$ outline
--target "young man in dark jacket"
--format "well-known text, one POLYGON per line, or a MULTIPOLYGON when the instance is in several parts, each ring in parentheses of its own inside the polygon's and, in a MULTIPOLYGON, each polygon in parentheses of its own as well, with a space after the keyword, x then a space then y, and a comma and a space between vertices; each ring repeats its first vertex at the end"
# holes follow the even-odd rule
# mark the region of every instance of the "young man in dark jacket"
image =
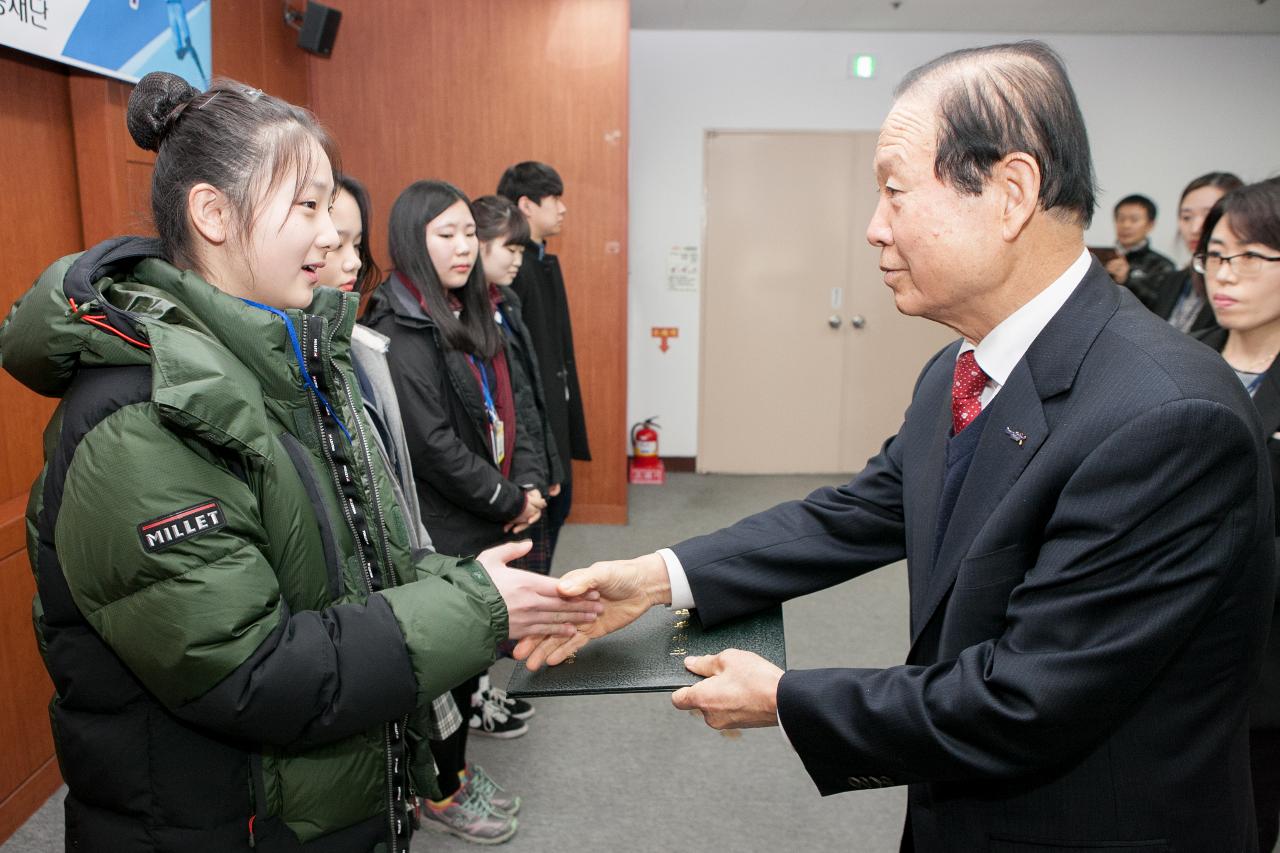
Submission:
POLYGON ((564 471, 564 481, 550 487, 546 518, 549 549, 553 555, 560 528, 569 514, 572 501, 572 459, 587 461, 591 459, 575 358, 571 320, 565 286, 557 257, 546 252, 545 240, 560 233, 566 208, 561 198, 565 189, 558 173, 545 163, 526 161, 507 168, 498 185, 496 192, 514 202, 528 221, 530 234, 521 268, 511 286, 523 305, 524 318, 535 350, 545 392, 547 415, 564 471))
POLYGON ((1151 248, 1149 236, 1154 227, 1157 214, 1156 204, 1145 195, 1134 194, 1121 199, 1115 206, 1114 211, 1117 256, 1105 265, 1114 280, 1140 294, 1144 285, 1155 277, 1173 271, 1175 267, 1171 259, 1151 248))

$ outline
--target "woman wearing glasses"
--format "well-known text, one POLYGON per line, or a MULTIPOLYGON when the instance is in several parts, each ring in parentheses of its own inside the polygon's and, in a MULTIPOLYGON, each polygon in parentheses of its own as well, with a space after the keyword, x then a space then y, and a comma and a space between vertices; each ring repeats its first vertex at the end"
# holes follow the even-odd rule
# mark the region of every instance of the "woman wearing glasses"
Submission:
MULTIPOLYGON (((1206 217, 1193 267, 1204 276, 1207 295, 1220 327, 1204 331, 1199 338, 1220 351, 1252 397, 1260 415, 1271 455, 1271 476, 1280 503, 1280 358, 1280 216, 1280 178, 1249 185, 1226 194, 1206 217)), ((1280 629, 1280 621, 1275 616, 1260 683, 1251 705, 1251 758, 1260 850, 1272 851, 1280 833, 1280 629)), ((1280 546, 1280 521, 1276 540, 1280 546)))
MULTIPOLYGON (((1214 325, 1213 313, 1204 290, 1202 276, 1188 267, 1153 276, 1146 280, 1131 283, 1130 287, 1149 309, 1181 331, 1195 333, 1214 325)), ((1240 178, 1230 172, 1210 172, 1194 179, 1186 187, 1180 197, 1178 211, 1178 235, 1191 254, 1197 252, 1206 216, 1223 195, 1244 185, 1240 178)))

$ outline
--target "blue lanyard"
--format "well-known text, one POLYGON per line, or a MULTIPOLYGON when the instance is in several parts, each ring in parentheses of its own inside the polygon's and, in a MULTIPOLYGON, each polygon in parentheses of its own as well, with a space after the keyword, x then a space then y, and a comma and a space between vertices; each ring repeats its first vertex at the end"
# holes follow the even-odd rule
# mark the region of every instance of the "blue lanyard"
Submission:
POLYGON ((346 438, 350 442, 351 436, 333 407, 316 385, 305 364, 305 360, 295 328, 287 314, 279 309, 241 297, 241 301, 248 305, 271 313, 282 319, 285 325, 305 387, 311 390, 329 412, 346 438))
POLYGON ((479 374, 481 384, 481 388, 487 412, 491 418, 497 416, 497 410, 489 386, 486 371, 483 363, 476 360, 474 356, 468 354, 468 358, 479 374))
POLYGON ((1265 371, 1255 376, 1246 386, 1246 392, 1252 397, 1265 377, 1265 371))

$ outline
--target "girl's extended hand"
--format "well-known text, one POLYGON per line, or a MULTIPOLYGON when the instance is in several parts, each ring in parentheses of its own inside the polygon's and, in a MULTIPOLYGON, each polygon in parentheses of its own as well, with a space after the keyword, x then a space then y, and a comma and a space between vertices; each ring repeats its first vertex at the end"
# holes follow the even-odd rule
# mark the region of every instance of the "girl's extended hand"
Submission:
POLYGON ((510 638, 519 639, 529 636, 573 636, 577 631, 576 625, 592 623, 603 608, 599 601, 599 593, 592 590, 582 595, 563 598, 559 593, 557 579, 510 567, 506 563, 524 556, 530 549, 533 543, 527 540, 517 543, 507 543, 484 551, 477 558, 502 596, 508 612, 510 638))

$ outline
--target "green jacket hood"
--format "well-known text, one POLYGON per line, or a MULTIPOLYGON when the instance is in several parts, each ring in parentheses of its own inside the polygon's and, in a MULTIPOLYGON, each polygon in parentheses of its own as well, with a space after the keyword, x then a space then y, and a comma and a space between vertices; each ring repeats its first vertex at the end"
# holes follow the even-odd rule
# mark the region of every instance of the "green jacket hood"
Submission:
POLYGON ((110 282, 133 268, 142 258, 159 256, 159 242, 142 238, 121 238, 98 245, 83 253, 60 258, 40 276, 30 290, 15 302, 0 331, 0 365, 25 386, 44 396, 61 397, 81 367, 145 364, 148 360, 142 333, 132 319, 105 301, 98 288, 98 281, 110 282))
MULTIPOLYGON (((289 332, 279 316, 252 306, 213 287, 194 272, 179 270, 161 258, 158 240, 122 236, 53 263, 15 305, 0 330, 0 364, 29 389, 46 396, 61 397, 82 368, 152 364, 153 399, 170 420, 219 444, 263 455, 265 398, 273 398, 294 406, 304 401, 302 375, 289 332)), ((345 357, 356 312, 356 298, 322 287, 307 312, 325 318, 334 353, 345 357)), ((293 309, 285 313, 296 329, 304 313, 293 309)))

